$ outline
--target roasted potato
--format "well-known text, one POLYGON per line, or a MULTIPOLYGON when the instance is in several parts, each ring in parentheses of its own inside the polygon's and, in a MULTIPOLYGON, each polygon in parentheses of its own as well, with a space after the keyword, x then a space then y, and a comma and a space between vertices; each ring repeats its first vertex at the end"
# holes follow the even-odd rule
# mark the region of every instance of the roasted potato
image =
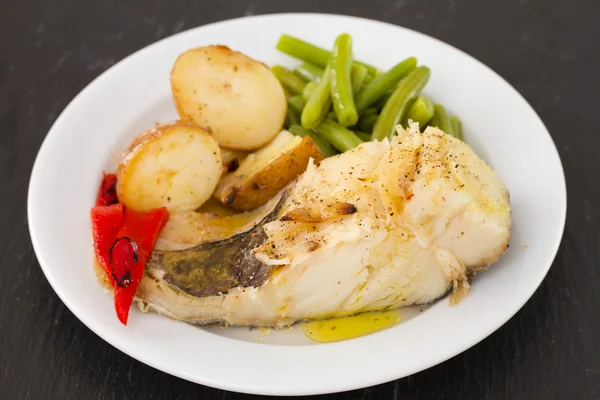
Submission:
POLYGON ((119 165, 117 171, 117 196, 124 205, 137 210, 146 210, 166 206, 170 212, 195 210, 210 198, 222 174, 223 167, 219 146, 215 139, 205 130, 187 122, 180 122, 173 124, 160 126, 141 135, 133 141, 119 165))
POLYGON ((248 155, 240 164, 237 170, 223 176, 215 192, 215 196, 224 204, 228 205, 234 209, 242 211, 251 210, 267 202, 289 183, 305 170, 311 157, 318 163, 325 157, 309 136, 302 138, 284 130, 275 139, 262 149, 248 155))
POLYGON ((222 161, 224 168, 224 173, 229 172, 233 172, 239 168, 240 163, 245 159, 248 153, 236 150, 233 150, 225 148, 221 148, 221 153, 222 161))
POLYGON ((215 45, 190 49, 178 57, 171 71, 171 84, 174 101, 180 117, 205 128, 212 134, 222 147, 238 150, 252 151, 260 148, 273 139, 281 130, 287 110, 286 98, 282 87, 270 68, 241 53, 233 51, 227 47, 215 45))

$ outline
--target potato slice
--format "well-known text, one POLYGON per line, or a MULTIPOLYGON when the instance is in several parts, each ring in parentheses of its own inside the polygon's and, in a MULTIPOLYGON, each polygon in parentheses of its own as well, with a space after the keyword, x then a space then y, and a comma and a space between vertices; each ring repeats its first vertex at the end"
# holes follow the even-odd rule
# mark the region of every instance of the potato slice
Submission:
POLYGON ((117 194, 119 199, 125 206, 138 210, 146 210, 166 206, 170 212, 195 210, 210 198, 221 176, 223 167, 219 146, 215 139, 203 129, 186 122, 179 122, 174 124, 165 125, 144 133, 134 140, 118 167, 117 174, 117 194))
POLYGON ((181 118, 206 128, 216 139, 222 147, 238 150, 250 151, 262 147, 274 138, 281 129, 287 110, 287 103, 282 86, 269 68, 263 64, 241 53, 233 51, 225 46, 207 46, 188 50, 177 59, 171 72, 171 82, 172 92, 176 107, 181 118))
POLYGON ((223 203, 228 205, 234 209, 242 211, 251 210, 265 203, 269 200, 300 174, 304 172, 311 157, 317 162, 323 160, 324 156, 309 136, 302 138, 284 130, 275 139, 262 149, 248 155, 240 164, 237 170, 223 176, 215 192, 215 196, 223 203))
POLYGON ((224 173, 228 172, 232 172, 238 169, 240 164, 246 157, 248 153, 236 150, 233 150, 225 148, 221 148, 221 153, 222 161, 224 168, 224 173))

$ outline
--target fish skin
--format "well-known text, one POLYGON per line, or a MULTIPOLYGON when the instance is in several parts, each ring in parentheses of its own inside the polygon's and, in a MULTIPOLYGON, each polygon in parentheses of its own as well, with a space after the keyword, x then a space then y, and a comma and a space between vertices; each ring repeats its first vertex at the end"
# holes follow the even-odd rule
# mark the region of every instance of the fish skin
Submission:
POLYGON ((286 193, 281 193, 274 208, 257 224, 248 231, 238 233, 226 239, 199 244, 190 248, 179 250, 155 250, 147 262, 147 268, 151 269, 172 287, 182 292, 195 297, 205 297, 226 294, 231 288, 240 287, 260 286, 267 280, 273 267, 261 262, 248 251, 265 242, 267 238, 263 228, 265 224, 278 218, 286 193))

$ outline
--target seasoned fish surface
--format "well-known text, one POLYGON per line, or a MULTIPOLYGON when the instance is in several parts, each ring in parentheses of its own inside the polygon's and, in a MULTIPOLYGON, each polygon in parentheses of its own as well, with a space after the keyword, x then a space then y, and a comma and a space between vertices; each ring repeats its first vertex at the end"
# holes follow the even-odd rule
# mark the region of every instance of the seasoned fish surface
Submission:
MULTIPOLYGON (((388 141, 364 143, 355 149, 323 161, 318 166, 310 163, 305 173, 286 190, 286 196, 278 210, 272 205, 271 222, 264 221, 264 239, 254 248, 237 247, 242 252, 251 252, 269 273, 258 286, 234 286, 225 291, 220 287, 216 295, 201 282, 196 283, 208 296, 197 298, 193 280, 184 280, 188 288, 179 287, 165 279, 164 266, 154 257, 136 294, 142 310, 153 310, 172 318, 200 324, 223 321, 233 325, 284 326, 299 320, 324 318, 429 303, 449 293, 454 304, 468 293, 470 277, 499 258, 508 246, 511 223, 508 191, 493 170, 464 143, 430 126, 422 134, 414 127, 388 141)), ((249 231, 236 235, 242 238, 249 231)))

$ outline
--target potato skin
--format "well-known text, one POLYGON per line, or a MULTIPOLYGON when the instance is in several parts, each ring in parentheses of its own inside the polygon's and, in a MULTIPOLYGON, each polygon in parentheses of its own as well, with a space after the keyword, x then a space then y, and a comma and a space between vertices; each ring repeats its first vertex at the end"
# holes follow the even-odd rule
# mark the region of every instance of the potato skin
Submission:
POLYGON ((244 160, 248 153, 236 150, 233 150, 225 148, 221 148, 221 152, 223 168, 223 173, 232 172, 238 168, 240 163, 244 160))
POLYGON ((225 46, 217 45, 191 49, 180 55, 174 64, 171 73, 171 88, 175 104, 180 117, 206 129, 215 137, 220 146, 236 150, 252 151, 265 145, 281 130, 287 110, 287 104, 283 88, 271 70, 265 65, 225 46))
POLYGON ((265 203, 272 198, 290 182, 305 171, 311 156, 317 164, 325 158, 319 149, 314 143, 310 137, 304 137, 301 142, 291 149, 283 153, 278 157, 256 172, 249 176, 224 176, 215 193, 221 202, 236 210, 245 211, 251 210, 265 203))
POLYGON ((195 210, 210 198, 218 182, 223 170, 219 146, 214 138, 205 130, 185 121, 180 121, 175 123, 156 127, 136 137, 126 151, 117 169, 117 197, 127 207, 141 211, 166 206, 170 212, 195 210))

